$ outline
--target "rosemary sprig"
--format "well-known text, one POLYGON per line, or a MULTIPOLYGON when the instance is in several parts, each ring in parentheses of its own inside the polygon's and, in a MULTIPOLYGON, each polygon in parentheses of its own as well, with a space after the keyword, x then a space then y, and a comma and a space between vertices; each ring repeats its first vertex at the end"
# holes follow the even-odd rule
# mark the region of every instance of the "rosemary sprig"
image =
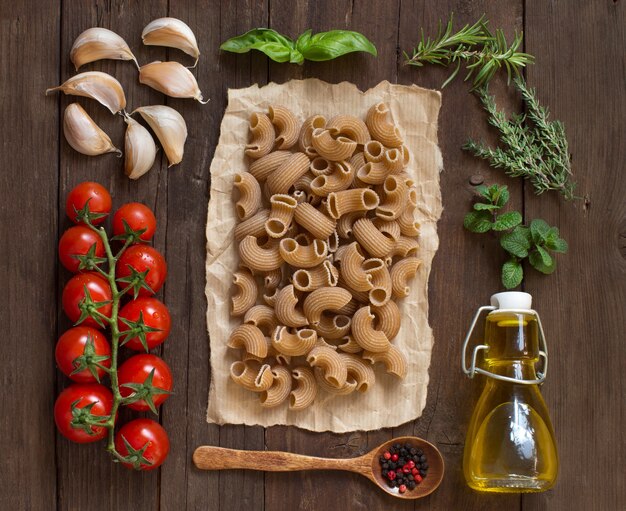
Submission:
POLYGON ((466 82, 473 76, 473 88, 475 89, 486 84, 491 80, 498 70, 504 67, 507 73, 509 81, 514 76, 519 76, 523 67, 534 62, 534 56, 519 51, 523 38, 522 33, 517 33, 509 46, 503 32, 500 28, 493 34, 488 27, 489 22, 484 15, 473 25, 466 25, 457 32, 453 31, 453 14, 444 28, 440 20, 437 36, 433 39, 425 37, 423 27, 421 31, 421 39, 413 50, 411 55, 404 51, 405 64, 420 67, 427 63, 445 66, 456 64, 455 69, 442 85, 442 89, 456 77, 464 61, 468 72, 465 78, 466 82))
POLYGON ((500 141, 504 147, 491 148, 482 143, 470 140, 462 147, 475 155, 488 161, 491 166, 504 169, 505 173, 513 177, 523 177, 531 182, 537 195, 550 190, 559 191, 568 201, 574 198, 575 183, 570 180, 572 176, 568 144, 563 124, 559 120, 548 121, 549 114, 547 109, 539 104, 534 89, 528 88, 523 78, 519 77, 514 80, 515 87, 520 91, 526 108, 526 114, 518 114, 509 119, 504 112, 498 111, 494 97, 490 95, 485 87, 478 89, 476 92, 488 114, 488 122, 500 131, 500 141))

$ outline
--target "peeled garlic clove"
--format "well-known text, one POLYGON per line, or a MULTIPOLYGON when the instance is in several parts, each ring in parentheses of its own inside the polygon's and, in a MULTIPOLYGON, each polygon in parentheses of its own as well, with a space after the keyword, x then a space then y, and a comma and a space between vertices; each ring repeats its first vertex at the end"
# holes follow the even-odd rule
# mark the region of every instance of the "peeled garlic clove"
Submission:
POLYGON ((183 117, 175 109, 162 105, 140 107, 131 114, 140 113, 155 133, 160 142, 167 157, 170 166, 180 163, 182 160, 184 152, 184 146, 187 136, 187 128, 183 117))
POLYGON ((52 88, 46 90, 46 94, 56 91, 61 91, 68 95, 73 95, 91 98, 96 100, 106 107, 114 114, 124 109, 126 105, 126 99, 121 84, 112 76, 102 72, 92 71, 78 74, 72 77, 59 86, 52 88))
POLYGON ((121 151, 115 147, 107 134, 101 129, 97 125, 82 107, 77 103, 72 103, 65 109, 63 121, 63 128, 65 137, 69 144, 77 151, 83 154, 91 156, 114 152, 121 156, 121 151))
POLYGON ((171 97, 180 98, 192 98, 204 104, 203 97, 196 80, 192 73, 180 63, 172 61, 166 62, 156 61, 140 67, 139 72, 139 79, 140 83, 145 84, 171 97))
POLYGON ((77 71, 82 65, 102 59, 127 60, 133 60, 139 68, 137 61, 124 39, 114 32, 104 28, 96 27, 85 30, 78 36, 73 45, 70 53, 70 57, 77 71))
POLYGON ((125 137, 125 174, 131 179, 137 179, 149 171, 152 167, 154 163, 157 149, 153 139, 147 129, 126 114, 125 119, 127 126, 125 137))
POLYGON ((175 18, 167 17, 152 20, 143 30, 142 35, 143 44, 148 45, 152 45, 170 47, 179 49, 196 59, 193 68, 197 65, 198 59, 200 54, 195 35, 187 24, 175 18))

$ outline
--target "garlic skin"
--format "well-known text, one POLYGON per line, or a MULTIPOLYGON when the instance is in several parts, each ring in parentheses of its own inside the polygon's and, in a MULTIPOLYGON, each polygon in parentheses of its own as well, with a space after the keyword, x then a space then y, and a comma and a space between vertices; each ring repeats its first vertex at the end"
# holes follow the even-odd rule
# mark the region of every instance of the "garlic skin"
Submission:
POLYGON ((157 149, 153 139, 148 130, 136 121, 127 114, 124 117, 127 127, 125 137, 125 158, 124 169, 127 177, 134 180, 139 178, 151 169, 155 161, 157 149))
POLYGON ((139 72, 139 79, 140 83, 147 85, 171 97, 180 98, 192 98, 205 105, 208 101, 204 101, 196 80, 192 73, 180 63, 172 61, 166 62, 156 61, 140 67, 139 72))
POLYGON ((183 117, 173 108, 162 105, 154 105, 137 108, 131 115, 138 113, 145 119, 156 135, 160 142, 167 157, 170 166, 180 163, 182 160, 184 152, 184 147, 187 136, 187 128, 183 117))
POLYGON ((114 32, 105 28, 95 27, 86 30, 79 35, 72 46, 70 53, 70 58, 77 70, 83 65, 95 61, 104 59, 125 60, 133 60, 138 68, 139 68, 136 58, 123 38, 114 32))
POLYGON ((46 94, 56 91, 61 91, 68 95, 73 95, 91 98, 96 100, 106 107, 114 114, 123 110, 126 106, 126 98, 122 86, 115 78, 108 74, 102 72, 92 71, 78 74, 72 77, 59 86, 47 89, 46 94))
POLYGON ((178 49, 195 58, 195 62, 192 68, 196 67, 200 54, 195 35, 188 25, 179 19, 168 17, 152 20, 142 31, 142 40, 145 45, 164 46, 178 49))
POLYGON ((63 120, 63 127, 65 138, 72 148, 81 153, 90 156, 94 156, 114 152, 121 156, 122 152, 114 146, 108 135, 101 129, 97 125, 79 103, 71 103, 65 110, 63 120))

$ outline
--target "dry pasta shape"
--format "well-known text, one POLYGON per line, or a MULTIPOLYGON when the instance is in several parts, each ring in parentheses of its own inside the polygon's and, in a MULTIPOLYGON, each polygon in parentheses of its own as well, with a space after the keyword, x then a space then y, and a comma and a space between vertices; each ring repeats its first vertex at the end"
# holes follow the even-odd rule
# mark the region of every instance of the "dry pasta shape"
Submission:
POLYGON ((298 140, 300 129, 299 124, 294 114, 288 109, 282 106, 273 105, 269 107, 269 117, 276 130, 275 147, 280 150, 288 149, 295 145, 298 140))
POLYGON ((318 389, 313 371, 309 368, 303 366, 299 366, 292 370, 292 377, 296 387, 291 391, 289 399, 289 409, 293 411, 298 411, 306 408, 312 405, 317 395, 318 389))
POLYGON ((240 242, 239 249, 240 258, 247 267, 255 271, 268 272, 278 269, 282 265, 283 260, 280 254, 279 244, 275 243, 268 246, 259 247, 257 238, 254 236, 247 236, 240 242))
POLYGON ((393 265, 390 272, 393 296, 397 298, 402 298, 408 296, 410 292, 408 281, 415 276, 421 263, 419 259, 415 257, 405 257, 393 265))
POLYGON ((326 125, 326 129, 328 129, 333 137, 336 137, 342 135, 362 146, 372 139, 367 127, 363 121, 357 117, 349 115, 337 115, 330 119, 326 125))
POLYGON ((254 215, 236 226, 234 232, 234 239, 239 242, 248 236, 261 237, 266 234, 265 231, 265 222, 268 220, 270 213, 269 209, 262 209, 254 215))
POLYGON ((386 369, 386 372, 402 379, 406 378, 407 368, 407 363, 406 356, 395 346, 390 344, 390 348, 384 352, 363 352, 363 358, 369 361, 373 364, 378 363, 383 363, 386 369))
POLYGON ((321 265, 308 269, 298 269, 292 276, 292 283, 297 290, 305 292, 310 292, 323 287, 332 287, 337 285, 338 281, 338 270, 334 267, 330 261, 326 260, 321 265))
POLYGON ((384 333, 390 341, 396 337, 401 327, 401 315, 397 304, 393 300, 389 300, 387 303, 379 307, 373 305, 371 309, 377 320, 376 328, 384 333))
POLYGON ((230 365, 230 375, 232 380, 239 385, 248 390, 254 392, 262 392, 268 390, 273 383, 274 377, 271 371, 271 367, 267 364, 261 365, 252 359, 245 361, 237 361, 230 365))
POLYGON ((340 339, 347 335, 351 327, 351 319, 348 315, 339 314, 332 316, 324 314, 321 318, 319 323, 314 327, 318 335, 319 336, 329 340, 335 340, 340 339))
POLYGON ((314 372, 317 384, 320 389, 330 394, 337 395, 346 395, 350 394, 356 390, 357 384, 355 380, 351 378, 346 380, 344 384, 339 387, 331 384, 326 380, 324 371, 319 368, 315 368, 314 372))
POLYGON ((391 253, 395 245, 395 241, 386 236, 383 232, 379 231, 370 218, 363 218, 356 221, 353 226, 353 234, 356 240, 366 252, 375 257, 383 258, 391 253))
POLYGON ((338 345, 338 349, 344 352, 354 354, 362 352, 363 348, 355 341, 352 335, 348 335, 343 337, 342 338, 342 343, 338 345))
POLYGON ((363 268, 368 275, 371 275, 372 288, 369 292, 369 300, 373 306, 383 306, 391 299, 392 293, 392 283, 388 268, 384 261, 378 258, 373 258, 364 261, 363 268))
POLYGON ((260 186, 258 182, 248 171, 244 173, 235 174, 234 179, 234 186, 240 191, 240 198, 236 203, 236 213, 240 220, 246 220, 255 215, 262 206, 262 194, 260 186))
POLYGON ((251 163, 249 169, 249 173, 255 177, 259 183, 265 182, 268 177, 289 158, 293 154, 289 151, 276 151, 268 154, 251 163))
POLYGON ((344 250, 340 254, 341 275, 349 287, 357 291, 365 292, 371 290, 373 286, 372 282, 372 276, 365 272, 362 266, 365 259, 360 251, 359 246, 357 242, 353 242, 344 250))
POLYGON ((303 153, 293 153, 290 157, 283 162, 278 168, 267 177, 266 184, 270 195, 277 194, 287 194, 296 181, 308 172, 310 163, 308 157, 303 153))
POLYGON ((269 154, 274 145, 275 135, 275 131, 271 121, 266 114, 253 113, 250 118, 250 131, 252 136, 252 140, 245 148, 245 155, 251 158, 257 159, 269 154))
POLYGON ((366 124, 371 134, 372 138, 379 141, 384 145, 388 147, 399 147, 404 143, 398 128, 393 123, 388 120, 390 113, 389 109, 386 104, 381 102, 371 107, 368 112, 366 118, 366 124))
POLYGON ((326 242, 319 239, 314 239, 311 244, 303 245, 299 244, 294 238, 285 238, 280 241, 279 248, 281 256, 285 262, 296 268, 312 268, 318 266, 326 259, 328 251, 326 242))
POLYGON ((289 195, 285 194, 276 194, 271 197, 270 202, 271 206, 270 215, 265 224, 265 230, 270 237, 275 238, 281 238, 286 234, 291 224, 297 204, 296 199, 289 195))
POLYGON ((313 115, 305 120, 300 130, 298 142, 300 150, 312 159, 318 156, 312 144, 312 136, 314 129, 320 129, 326 127, 326 120, 324 116, 320 115, 313 115))
POLYGON ((273 367, 271 371, 274 378, 273 382, 270 388, 260 393, 260 405, 268 408, 277 406, 283 403, 288 398, 291 391, 292 381, 291 372, 283 366, 278 365, 273 367))
POLYGON ((312 131, 311 142, 313 147, 320 156, 331 161, 340 161, 349 159, 356 149, 358 143, 348 138, 341 135, 334 139, 329 130, 320 128, 317 128, 312 131))
POLYGON ((281 324, 291 327, 303 327, 309 323, 307 318, 297 306, 299 301, 295 294, 295 290, 293 285, 288 285, 278 291, 275 302, 275 313, 277 318, 281 324))
POLYGON ((303 356, 310 352, 316 344, 317 340, 317 334, 314 330, 307 328, 299 329, 294 333, 289 332, 285 326, 277 326, 271 340, 273 348, 279 353, 290 356, 303 356))
POLYGON ((303 306, 304 314, 310 325, 316 325, 320 322, 322 313, 327 310, 331 311, 335 311, 346 305, 352 298, 351 292, 339 287, 322 287, 311 292, 304 300, 303 306))
POLYGON ((246 313, 256 302, 258 291, 258 287, 255 278, 247 271, 238 271, 233 274, 233 284, 237 287, 238 291, 231 299, 231 316, 240 316, 246 313))
POLYGON ((403 179, 397 175, 391 175, 385 179, 383 187, 383 199, 380 204, 376 209, 376 216, 381 219, 387 221, 393 221, 397 219, 403 214, 407 207, 408 195, 408 189, 403 179))
POLYGON ((264 335, 271 336, 278 325, 279 324, 273 308, 262 304, 251 307, 245 314, 244 319, 244 323, 253 325, 260 329, 264 335))
POLYGON ((372 314, 369 306, 365 306, 358 310, 353 317, 352 326, 352 334, 355 340, 364 350, 372 352, 380 352, 387 351, 391 345, 385 333, 374 328, 374 322, 375 316, 372 314))
POLYGON ((326 197, 329 193, 347 190, 353 182, 355 174, 354 168, 348 162, 335 162, 333 166, 333 170, 331 174, 327 175, 320 175, 316 177, 311 181, 310 186, 311 192, 316 195, 322 197, 326 197))
POLYGON ((312 349, 307 356, 307 363, 312 367, 319 368, 323 373, 323 379, 330 385, 336 388, 340 388, 346 383, 347 377, 347 368, 345 362, 336 351, 328 347, 323 346, 319 346, 312 349))
POLYGON ((248 353, 256 357, 265 358, 268 353, 268 346, 265 337, 260 329, 253 325, 247 324, 242 324, 235 328, 231 334, 227 343, 228 348, 240 349, 242 348, 248 353))
POLYGON ((343 359, 347 367, 348 379, 353 379, 356 383, 356 390, 360 392, 366 392, 374 385, 376 380, 374 371, 370 364, 365 363, 361 357, 351 354, 340 354, 339 356, 343 359))
POLYGON ((347 190, 337 192, 333 192, 328 195, 328 201, 327 205, 330 216, 335 219, 339 219, 342 215, 356 211, 369 211, 375 209, 379 204, 379 198, 374 190, 362 188, 347 190))
POLYGON ((320 212, 315 207, 308 203, 302 203, 297 205, 294 216, 296 222, 302 227, 312 234, 316 238, 322 240, 326 239, 335 231, 336 225, 336 221, 320 212))

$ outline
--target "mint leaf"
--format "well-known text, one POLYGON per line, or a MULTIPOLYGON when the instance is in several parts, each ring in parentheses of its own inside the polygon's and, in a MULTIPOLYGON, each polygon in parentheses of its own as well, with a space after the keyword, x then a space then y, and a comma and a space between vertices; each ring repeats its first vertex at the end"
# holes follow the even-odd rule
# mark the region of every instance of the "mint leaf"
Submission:
POLYGON ((564 239, 560 238, 557 239, 553 241, 547 241, 546 243, 546 247, 551 250, 558 253, 563 253, 567 252, 568 248, 568 244, 567 243, 564 239))
POLYGON ((529 261, 532 267, 544 274, 550 274, 554 272, 556 268, 556 261, 550 257, 550 265, 545 264, 544 260, 539 250, 542 247, 537 247, 538 251, 534 251, 529 254, 529 261))
POLYGON ((468 230, 475 233, 483 233, 488 232, 491 228, 492 224, 491 220, 491 216, 488 212, 484 211, 474 211, 465 215, 464 222, 464 227, 468 230))
POLYGON ((502 231, 510 229, 518 225, 522 222, 522 216, 518 211, 513 211, 499 215, 493 225, 493 230, 498 231, 502 231))
POLYGON ((493 211, 499 209, 500 209, 500 207, 494 204, 488 204, 480 202, 473 205, 474 210, 479 211, 485 210, 489 211, 493 211))
POLYGON ((551 256, 550 255, 547 250, 540 246, 535 247, 541 258, 543 264, 547 267, 551 266, 553 261, 551 256))
POLYGON ((498 190, 492 197, 493 203, 495 203, 498 207, 502 208, 509 200, 510 195, 507 187, 502 185, 498 190))
POLYGON ((506 289, 511 289, 517 287, 521 283, 523 276, 523 270, 522 266, 520 262, 514 259, 513 259, 504 263, 502 268, 501 279, 503 284, 506 289))
POLYGON ((483 197, 488 200, 492 199, 491 198, 491 195, 489 189, 486 185, 480 185, 476 187, 476 191, 483 197))
POLYGON ((524 258, 528 256, 528 251, 532 245, 523 229, 523 228, 515 228, 512 232, 503 234, 500 240, 501 246, 509 253, 519 258, 524 258))
POLYGON ((549 233, 551 228, 544 220, 540 219, 534 219, 531 223, 530 228, 533 241, 537 244, 542 244, 546 242, 549 233))

